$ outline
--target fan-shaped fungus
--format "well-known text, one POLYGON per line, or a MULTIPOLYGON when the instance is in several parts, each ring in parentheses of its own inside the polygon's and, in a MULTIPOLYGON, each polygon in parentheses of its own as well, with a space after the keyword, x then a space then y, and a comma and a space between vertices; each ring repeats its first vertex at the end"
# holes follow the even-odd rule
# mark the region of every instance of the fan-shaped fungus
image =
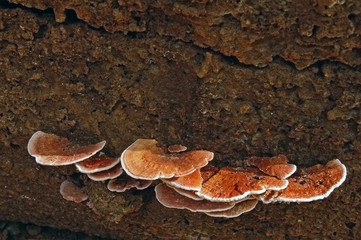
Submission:
POLYGON ((60 193, 63 197, 64 199, 68 201, 72 201, 76 203, 79 203, 88 199, 88 195, 80 188, 70 181, 66 180, 62 182, 60 186, 60 193))
POLYGON ((175 191, 181 195, 185 196, 185 197, 195 200, 204 200, 204 198, 202 198, 197 195, 196 195, 194 191, 190 191, 174 187, 172 187, 175 191))
POLYGON ((231 168, 222 168, 207 181, 204 182, 200 191, 195 193, 199 196, 211 201, 215 201, 228 202, 236 201, 244 198, 251 194, 259 194, 263 193, 267 190, 281 190, 287 187, 289 181, 285 180, 281 180, 271 176, 266 175, 258 170, 254 169, 238 170, 231 168))
POLYGON ((200 169, 198 169, 192 173, 181 177, 177 177, 169 179, 163 179, 164 182, 173 187, 180 188, 180 189, 189 190, 198 191, 201 189, 203 180, 201 176, 200 169))
POLYGON ((105 155, 101 155, 99 156, 93 156, 85 160, 75 164, 79 172, 89 174, 104 171, 109 169, 113 167, 119 163, 120 162, 120 158, 115 158, 109 157, 105 155))
POLYGON ((193 212, 206 212, 221 211, 230 209, 234 207, 235 203, 218 202, 213 202, 205 200, 195 200, 191 199, 179 194, 171 188, 162 183, 155 186, 155 191, 157 200, 163 205, 169 208, 185 209, 189 210, 193 212))
POLYGON ((246 164, 257 167, 260 170, 266 174, 272 176, 274 176, 281 179, 285 179, 292 175, 296 170, 297 169, 296 165, 290 164, 288 164, 288 160, 286 156, 284 155, 279 155, 271 158, 263 157, 264 158, 256 157, 252 157, 246 160, 246 164))
POLYGON ((147 180, 135 179, 127 177, 123 178, 118 178, 112 179, 108 182, 107 187, 110 191, 119 192, 124 192, 132 188, 136 188, 138 190, 142 190, 147 188, 151 185, 153 181, 151 180, 147 180))
POLYGON ((122 170, 121 165, 120 163, 107 170, 102 171, 89 174, 86 175, 92 180, 97 181, 104 181, 109 179, 113 179, 119 177, 123 172, 123 168, 122 170))
POLYGON ((237 217, 244 213, 248 212, 254 209, 258 202, 258 200, 254 199, 249 199, 251 200, 246 200, 238 203, 232 208, 228 210, 223 211, 209 212, 204 212, 209 216, 213 217, 217 217, 232 218, 237 217))
POLYGON ((157 146, 157 141, 152 139, 138 139, 123 152, 121 156, 121 161, 124 171, 130 176, 134 178, 148 180, 154 180, 160 178, 169 178, 187 175, 208 164, 213 158, 213 153, 208 151, 198 150, 186 152, 170 154, 166 154, 163 149, 157 146))
POLYGON ((346 168, 338 159, 336 159, 329 162, 325 165, 318 164, 309 168, 300 170, 293 176, 289 178, 289 186, 281 192, 275 200, 277 201, 294 202, 308 202, 325 198, 336 188, 338 187, 345 181, 347 173, 346 168))
POLYGON ((58 136, 53 134, 48 134, 41 131, 37 131, 37 132, 33 134, 28 143, 28 151, 30 155, 36 158, 36 162, 43 165, 51 165, 55 166, 62 165, 68 165, 76 163, 88 158, 92 156, 102 149, 107 141, 102 141, 95 144, 84 146, 80 146, 76 144, 70 143, 68 139, 63 137, 58 136))
MULTIPOLYGON (((123 152, 120 158, 113 158, 102 155, 98 156, 92 156, 104 147, 105 141, 85 146, 80 146, 71 142, 66 138, 38 131, 30 139, 28 143, 28 151, 30 155, 36 158, 36 162, 43 165, 64 165, 75 164, 80 173, 86 173, 91 180, 102 181, 110 179, 107 186, 110 191, 121 192, 134 188, 141 190, 150 186, 155 179, 161 179, 164 183, 158 184, 155 188, 156 197, 161 204, 169 208, 186 209, 195 212, 203 212, 212 217, 222 217, 229 218, 238 216, 253 209, 259 200, 267 204, 273 202, 308 202, 325 198, 336 188, 345 181, 347 173, 346 167, 337 159, 331 161, 325 165, 318 164, 309 168, 296 170, 296 166, 288 163, 286 156, 282 155, 270 158, 251 157, 244 162, 249 166, 253 166, 245 169, 236 169, 227 167, 221 168, 206 166, 213 158, 214 154, 208 151, 198 150, 185 152, 186 147, 179 145, 168 146, 168 154, 161 148, 157 146, 157 141, 152 139, 138 139, 123 152), (119 177, 124 171, 130 176, 119 177)), ((78 203, 88 199, 87 194, 72 182, 65 180, 60 186, 60 192, 64 199, 78 203)))
POLYGON ((187 150, 187 147, 182 145, 176 144, 177 145, 172 145, 168 146, 168 152, 173 153, 177 153, 182 152, 187 150))

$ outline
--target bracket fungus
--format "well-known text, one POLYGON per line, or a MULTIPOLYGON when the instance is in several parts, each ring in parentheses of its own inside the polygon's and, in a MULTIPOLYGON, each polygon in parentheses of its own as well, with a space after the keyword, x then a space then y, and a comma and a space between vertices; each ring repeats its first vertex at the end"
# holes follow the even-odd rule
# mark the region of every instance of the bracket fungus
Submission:
POLYGON ((77 186, 72 182, 68 180, 66 180, 62 182, 60 186, 60 193, 64 199, 68 201, 72 201, 76 203, 80 203, 88 199, 88 195, 82 189, 77 186))
POLYGON ((104 181, 109 179, 113 179, 119 177, 123 172, 123 170, 120 163, 118 163, 118 164, 111 168, 103 171, 87 174, 87 175, 91 180, 96 181, 104 181))
POLYGON ((262 203, 267 204, 274 202, 275 202, 275 199, 279 196, 280 192, 281 191, 268 190, 264 193, 259 195, 254 195, 255 198, 262 201, 262 203))
POLYGON ((219 168, 213 166, 207 165, 209 166, 206 166, 200 169, 201 175, 203 182, 206 182, 207 181, 214 175, 219 171, 219 168))
POLYGON ((103 154, 98 156, 93 156, 85 160, 75 164, 79 172, 89 174, 104 171, 110 169, 116 165, 120 162, 120 158, 115 158, 109 157, 103 154))
POLYGON ((110 191, 117 192, 124 192, 132 188, 136 188, 138 190, 142 190, 147 188, 151 185, 153 181, 151 180, 145 180, 129 178, 114 178, 116 179, 112 179, 108 182, 107 187, 110 191))
POLYGON ((54 166, 67 165, 73 164, 84 160, 92 156, 102 149, 107 141, 102 141, 95 144, 88 145, 84 146, 80 146, 76 144, 71 143, 67 138, 61 137, 54 134, 48 134, 41 131, 37 131, 37 132, 33 134, 28 143, 27 149, 30 155, 36 158, 36 163, 43 165, 50 165, 54 166))
POLYGON ((258 200, 256 199, 250 199, 238 203, 232 208, 228 210, 222 211, 208 212, 204 212, 209 216, 213 217, 217 217, 232 218, 237 217, 244 213, 248 212, 254 209, 256 206, 258 202, 258 200))
POLYGON ((195 192, 193 191, 186 190, 174 187, 172 187, 173 189, 174 190, 181 195, 182 195, 188 198, 195 200, 204 200, 204 198, 202 198, 195 194, 195 192))
MULTIPOLYGON (((168 153, 158 146, 155 139, 139 139, 122 152, 121 158, 113 158, 103 155, 93 156, 104 147, 105 141, 85 146, 80 146, 71 142, 66 138, 38 131, 31 136, 28 145, 28 151, 30 155, 36 158, 36 162, 43 165, 51 165, 56 166, 74 164, 79 171, 88 175, 89 179, 96 181, 108 180, 107 187, 110 191, 121 192, 134 188, 141 190, 150 186, 154 180, 159 179, 164 182, 155 187, 156 198, 163 205, 170 208, 185 209, 195 212, 203 212, 209 216, 230 218, 238 216, 253 209, 259 200, 266 204, 274 202, 308 202, 325 198, 336 188, 345 181, 347 173, 346 167, 337 159, 331 161, 324 165, 319 164, 305 169, 298 169, 294 164, 288 164, 287 156, 281 155, 271 158, 252 157, 244 161, 248 168, 238 169, 227 167, 219 168, 212 166, 205 166, 213 159, 214 153, 203 150, 186 151, 187 147, 180 145, 173 145, 168 147, 168 153), (124 170, 128 176, 120 176, 124 170)), ((60 192, 64 199, 78 203, 88 199, 87 194, 72 182, 65 180, 60 186, 60 192)))
POLYGON ((176 144, 177 145, 172 145, 168 146, 167 150, 169 151, 167 152, 173 153, 177 153, 182 152, 187 150, 187 147, 182 145, 176 144))
POLYGON ((230 209, 234 207, 236 203, 226 202, 213 202, 206 200, 194 200, 179 194, 174 190, 163 183, 159 183, 155 188, 156 197, 159 202, 163 205, 169 208, 185 209, 189 210, 193 212, 206 212, 221 211, 230 209))
POLYGON ((336 159, 329 162, 325 165, 318 164, 306 169, 302 169, 289 179, 289 186, 280 193, 275 199, 276 201, 295 202, 308 202, 322 199, 329 196, 332 191, 336 188, 340 186, 346 179, 347 171, 345 165, 341 163, 338 159, 336 159))
POLYGON ((231 168, 224 167, 206 181, 204 182, 200 191, 195 193, 199 196, 211 201, 230 202, 240 200, 252 194, 261 194, 268 190, 281 190, 286 188, 288 184, 288 180, 281 180, 277 178, 267 175, 258 170, 254 169, 239 170, 231 168))
POLYGON ((257 157, 253 157, 249 158, 245 161, 247 165, 256 167, 267 175, 274 176, 281 179, 285 179, 292 175, 296 170, 297 169, 296 165, 290 164, 288 164, 288 160, 286 156, 284 155, 279 155, 271 158, 263 157, 264 158, 257 157))
POLYGON ((169 179, 163 179, 163 183, 164 182, 173 187, 174 187, 182 189, 187 190, 199 191, 201 189, 203 180, 201 174, 200 169, 197 169, 197 170, 190 174, 180 177, 176 177, 169 179))
POLYGON ((123 152, 121 156, 121 161, 124 171, 130 176, 137 179, 152 180, 163 178, 169 178, 187 175, 208 164, 213 158, 213 153, 208 151, 200 150, 196 150, 187 152, 168 154, 165 153, 162 148, 157 146, 157 141, 153 139, 138 139, 123 152))

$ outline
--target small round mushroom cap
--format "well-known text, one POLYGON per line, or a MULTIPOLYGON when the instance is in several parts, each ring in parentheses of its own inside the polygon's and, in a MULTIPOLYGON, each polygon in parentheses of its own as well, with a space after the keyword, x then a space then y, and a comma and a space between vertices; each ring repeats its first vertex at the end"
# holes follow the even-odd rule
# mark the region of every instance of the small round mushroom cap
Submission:
POLYGON ((289 184, 286 189, 283 190, 275 200, 277 201, 294 202, 308 202, 322 199, 328 197, 333 190, 338 187, 344 182, 346 178, 347 172, 345 165, 341 163, 338 159, 336 159, 329 162, 324 166, 319 164, 306 169, 302 169, 293 176, 289 178, 289 184))
POLYGON ((153 181, 151 180, 144 180, 129 178, 118 178, 112 179, 108 182, 107 187, 110 191, 117 192, 124 192, 132 188, 136 188, 138 190, 142 190, 147 188, 151 185, 153 181))
POLYGON ((197 170, 190 174, 180 177, 176 177, 169 179, 163 179, 164 182, 173 187, 180 188, 180 189, 189 190, 198 191, 201 189, 203 180, 201 176, 201 174, 200 169, 197 169, 197 170))
POLYGON ((80 188, 70 181, 66 180, 62 182, 60 186, 60 193, 65 200, 70 201, 77 203, 83 202, 84 201, 88 199, 88 195, 80 188))
POLYGON ((272 176, 274 176, 281 179, 285 179, 292 175, 296 170, 297 169, 296 165, 290 164, 288 164, 288 160, 286 156, 284 155, 279 155, 271 158, 265 157, 262 158, 258 157, 252 157, 248 159, 245 161, 248 165, 257 167, 260 170, 266 174, 272 176))
POLYGON ((92 156, 102 149, 107 141, 102 141, 95 144, 85 146, 81 146, 74 144, 70 143, 68 139, 63 137, 58 136, 53 134, 48 134, 41 131, 37 131, 37 132, 33 134, 28 143, 28 151, 30 155, 36 158, 36 162, 42 165, 50 165, 54 166, 67 165, 73 164, 84 160, 92 156))
POLYGON ((110 169, 99 172, 92 173, 87 175, 91 180, 96 181, 104 181, 109 179, 113 179, 119 177, 123 172, 123 170, 120 163, 118 163, 118 164, 111 168, 110 169))
POLYGON ((254 194, 259 194, 263 193, 267 190, 281 190, 286 188, 288 184, 288 180, 281 180, 277 178, 270 176, 266 175, 260 171, 256 169, 251 169, 239 170, 225 167, 220 169, 219 171, 202 184, 202 189, 198 192, 196 192, 197 195, 206 199, 210 201, 223 202, 231 202, 243 199, 249 195, 254 194))
POLYGON ((221 211, 231 209, 236 203, 217 202, 212 202, 205 200, 194 200, 179 194, 171 188, 163 183, 159 183, 155 188, 156 197, 159 202, 166 207, 171 208, 181 209, 185 209, 189 210, 193 212, 206 212, 221 211))
POLYGON ((102 155, 98 156, 93 156, 85 160, 75 164, 79 172, 89 174, 104 171, 110 169, 116 165, 120 162, 120 158, 115 158, 109 157, 105 155, 102 155))
POLYGON ((254 209, 256 206, 258 202, 259 201, 255 199, 252 199, 244 201, 238 203, 232 208, 228 210, 223 211, 211 212, 204 212, 209 216, 213 217, 217 217, 232 218, 237 217, 244 213, 248 212, 254 209))
POLYGON ((137 179, 152 180, 163 178, 168 178, 185 176, 206 165, 213 159, 213 153, 208 151, 198 150, 186 152, 170 154, 166 154, 163 149, 157 146, 157 141, 153 139, 138 139, 123 152, 121 156, 121 161, 124 171, 130 176, 137 179))
POLYGON ((172 145, 168 146, 168 152, 173 153, 177 153, 182 152, 187 150, 187 147, 182 145, 176 144, 177 145, 172 145))

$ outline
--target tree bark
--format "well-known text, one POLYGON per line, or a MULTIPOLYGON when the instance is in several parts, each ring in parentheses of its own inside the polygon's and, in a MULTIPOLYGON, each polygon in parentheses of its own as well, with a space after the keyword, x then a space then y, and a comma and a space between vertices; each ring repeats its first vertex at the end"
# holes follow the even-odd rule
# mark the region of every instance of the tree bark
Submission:
POLYGON ((0 9, 0 220, 26 222, 116 239, 268 239, 353 239, 361 234, 359 215, 361 208, 360 184, 361 180, 361 143, 359 134, 361 94, 361 37, 361 6, 358 0, 350 1, 316 0, 260 3, 256 1, 106 1, 100 4, 86 1, 75 1, 11 0, 12 4, 1 1, 0 9), (181 143, 191 149, 205 149, 216 153, 211 165, 236 167, 241 166, 244 158, 254 155, 260 156, 287 155, 291 162, 300 166, 309 166, 338 158, 347 166, 349 174, 344 184, 325 200, 299 204, 258 204, 255 210, 234 219, 211 218, 203 214, 165 208, 156 201, 152 187, 142 191, 129 191, 123 194, 107 191, 105 183, 91 181, 77 172, 74 167, 49 167, 37 165, 26 149, 28 139, 37 130, 61 135, 80 143, 92 143, 107 139, 105 151, 108 155, 119 156, 126 147, 139 138, 155 138, 164 146, 181 143), (78 204, 64 200, 59 192, 60 183, 68 178, 83 185, 89 197, 89 202, 78 204))

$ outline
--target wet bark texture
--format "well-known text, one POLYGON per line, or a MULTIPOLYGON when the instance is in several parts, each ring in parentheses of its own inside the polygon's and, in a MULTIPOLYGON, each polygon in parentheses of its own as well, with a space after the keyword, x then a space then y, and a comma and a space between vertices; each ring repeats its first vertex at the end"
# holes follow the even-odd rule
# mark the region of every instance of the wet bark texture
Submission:
POLYGON ((354 239, 361 234, 360 212, 361 208, 361 113, 361 1, 347 1, 330 0, 282 1, 210 1, 204 0, 182 1, 159 0, 147 1, 87 1, 10 0, 12 3, 0 0, 0 220, 30 222, 35 224, 111 238, 140 239, 274 239, 354 239), (216 152, 212 165, 238 167, 246 156, 260 156, 287 155, 291 162, 304 167, 325 162, 338 157, 348 167, 348 176, 344 184, 327 199, 310 203, 259 205, 251 212, 230 220, 212 218, 200 213, 168 209, 157 203, 152 189, 117 194, 107 191, 105 183, 95 183, 76 173, 74 167, 41 167, 27 154, 26 147, 29 137, 37 130, 58 134, 80 143, 93 143, 100 140, 107 140, 105 151, 108 155, 119 156, 124 149, 138 138, 155 138, 164 146, 179 143, 191 149, 201 148, 216 152), (66 179, 71 179, 85 186, 93 209, 89 205, 66 202, 59 193, 59 185, 66 179))

